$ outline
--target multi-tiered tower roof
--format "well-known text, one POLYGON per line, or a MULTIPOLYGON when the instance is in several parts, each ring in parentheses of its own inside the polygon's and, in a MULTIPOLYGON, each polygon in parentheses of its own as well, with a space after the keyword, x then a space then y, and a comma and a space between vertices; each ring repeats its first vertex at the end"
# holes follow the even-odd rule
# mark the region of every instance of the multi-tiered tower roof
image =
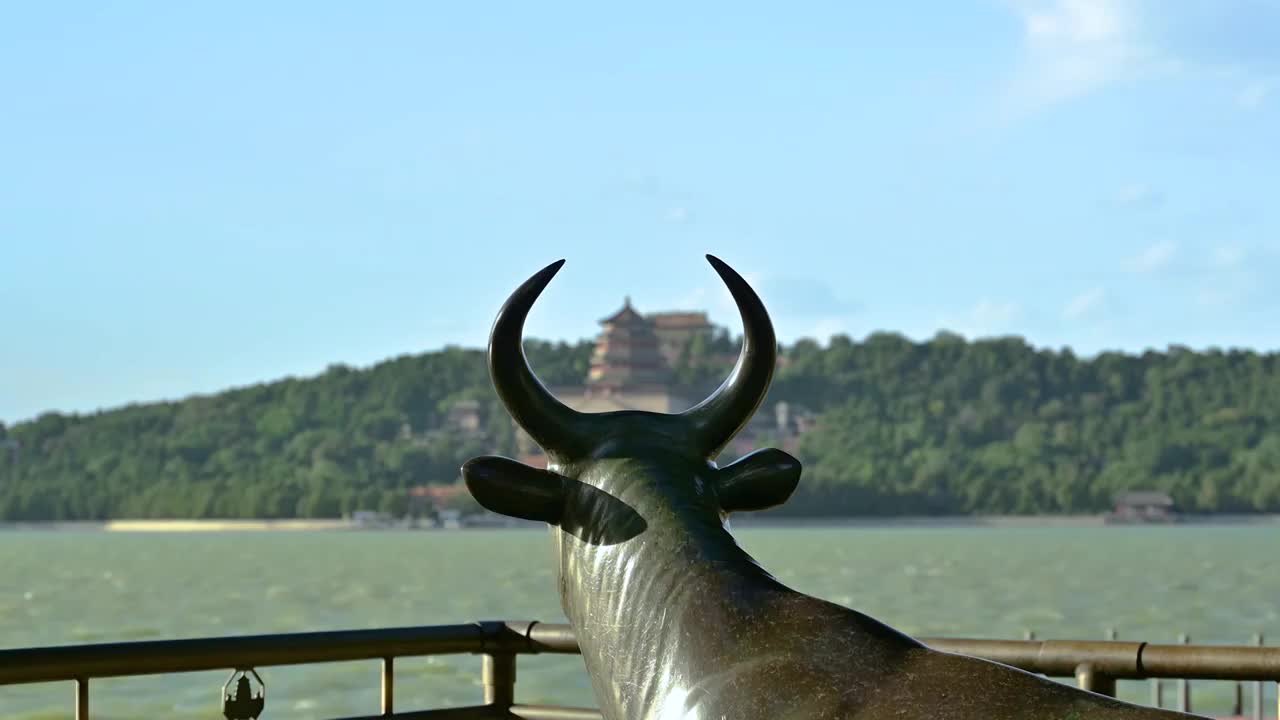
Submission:
POLYGON ((588 394, 610 394, 635 389, 652 389, 658 386, 665 388, 670 379, 668 366, 660 350, 660 344, 652 322, 633 308, 628 296, 622 309, 601 321, 603 330, 597 340, 586 382, 588 394))
MULTIPOLYGON (((695 334, 712 329, 704 313, 663 313, 647 316, 636 311, 627 297, 619 311, 600 321, 603 330, 597 338, 585 383, 580 386, 553 388, 554 394, 568 406, 580 412, 591 413, 637 410, 669 414, 682 411, 691 406, 682 389, 673 384, 672 363, 695 334)), ((517 449, 526 464, 538 465, 541 461, 532 439, 517 425, 516 430, 517 449)))

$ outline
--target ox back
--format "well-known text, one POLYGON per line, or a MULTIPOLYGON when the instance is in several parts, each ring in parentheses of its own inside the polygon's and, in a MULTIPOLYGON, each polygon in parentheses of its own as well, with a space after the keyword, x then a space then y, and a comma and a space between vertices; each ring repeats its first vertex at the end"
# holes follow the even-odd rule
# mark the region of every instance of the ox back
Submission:
POLYGON ((748 421, 768 391, 777 345, 764 305, 745 281, 722 261, 707 256, 737 301, 744 325, 743 348, 728 380, 710 397, 684 413, 672 415, 632 411, 583 415, 558 402, 533 375, 521 348, 522 327, 530 307, 564 261, 552 264, 520 286, 500 311, 491 333, 488 360, 496 391, 513 417, 548 454, 545 471, 500 457, 477 457, 462 467, 465 481, 478 502, 494 512, 548 523, 552 528, 562 606, 575 630, 602 714, 610 720, 878 720, 884 718, 979 720, 1155 719, 1192 716, 1124 703, 991 662, 936 651, 864 614, 790 590, 776 580, 738 546, 726 526, 730 512, 762 510, 786 501, 800 480, 800 462, 778 449, 759 450, 725 467, 712 461, 748 421))

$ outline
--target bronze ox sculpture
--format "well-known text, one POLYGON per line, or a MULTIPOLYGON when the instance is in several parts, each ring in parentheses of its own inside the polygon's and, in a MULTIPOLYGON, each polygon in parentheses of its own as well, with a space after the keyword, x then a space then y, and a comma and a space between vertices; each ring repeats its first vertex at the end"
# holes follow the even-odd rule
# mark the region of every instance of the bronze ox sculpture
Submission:
POLYGON ((798 485, 801 469, 798 460, 777 449, 760 450, 720 468, 712 460, 746 424, 763 399, 775 369, 776 339, 764 306, 749 285, 723 261, 707 256, 737 302, 744 328, 743 348, 729 377, 707 400, 675 416, 634 410, 584 415, 559 402, 533 375, 522 350, 522 329, 530 307, 564 262, 553 263, 521 285, 500 310, 491 333, 487 359, 496 391, 516 422, 547 452, 548 466, 544 471, 501 457, 475 457, 463 466, 464 481, 478 502, 493 512, 550 524, 558 557, 559 589, 564 611, 576 634, 603 716, 610 720, 812 720, 859 719, 980 720, 1155 719, 1193 716, 1124 703, 996 663, 935 650, 857 611, 796 592, 778 582, 737 545, 725 526, 730 512, 760 510, 783 503, 798 485))

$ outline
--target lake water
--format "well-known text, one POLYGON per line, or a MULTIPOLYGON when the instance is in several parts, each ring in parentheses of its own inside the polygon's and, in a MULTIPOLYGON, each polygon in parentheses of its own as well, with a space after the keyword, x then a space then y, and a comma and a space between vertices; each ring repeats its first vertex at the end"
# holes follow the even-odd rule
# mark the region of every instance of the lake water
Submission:
MULTIPOLYGON (((0 532, 0 647, 452 623, 489 619, 564 621, 554 589, 551 548, 546 532, 529 529, 457 532, 313 532, 152 534, 19 531, 0 532)), ((862 610, 908 633, 925 636, 1019 638, 1030 628, 1041 638, 1100 638, 1113 626, 1122 638, 1172 643, 1184 631, 1197 643, 1245 644, 1256 631, 1280 642, 1280 531, 1273 527, 1229 527, 985 528, 780 528, 739 530, 739 541, 782 581, 801 591, 862 610)), ((362 662, 259 669, 269 688, 265 720, 339 717, 377 712, 380 664, 362 662)), ((219 718, 218 692, 230 671, 92 682, 94 718, 219 718)), ((462 705, 480 702, 478 656, 397 659, 397 710, 462 705)), ((523 702, 595 705, 579 657, 572 656, 521 657, 517 697, 523 702)), ((70 683, 0 687, 0 719, 70 718, 74 691, 70 683)), ((1230 689, 1228 683, 1193 683, 1197 712, 1226 711, 1230 689)), ((1121 682, 1121 697, 1142 702, 1150 695, 1147 683, 1121 682)))

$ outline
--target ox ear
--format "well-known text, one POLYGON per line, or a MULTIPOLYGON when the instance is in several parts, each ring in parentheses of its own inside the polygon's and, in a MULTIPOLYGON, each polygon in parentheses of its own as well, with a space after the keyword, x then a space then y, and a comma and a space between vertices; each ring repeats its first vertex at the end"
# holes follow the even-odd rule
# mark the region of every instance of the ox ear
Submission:
POLYGON ((796 458, 781 450, 770 448, 753 452, 719 470, 717 485, 719 501, 724 512, 757 511, 780 505, 788 499, 798 485, 801 472, 801 464, 796 458))
POLYGON ((462 466, 462 474, 467 488, 480 505, 493 512, 513 517, 556 524, 560 522, 564 504, 564 478, 556 473, 531 467, 507 458, 492 456, 472 458, 462 466))

